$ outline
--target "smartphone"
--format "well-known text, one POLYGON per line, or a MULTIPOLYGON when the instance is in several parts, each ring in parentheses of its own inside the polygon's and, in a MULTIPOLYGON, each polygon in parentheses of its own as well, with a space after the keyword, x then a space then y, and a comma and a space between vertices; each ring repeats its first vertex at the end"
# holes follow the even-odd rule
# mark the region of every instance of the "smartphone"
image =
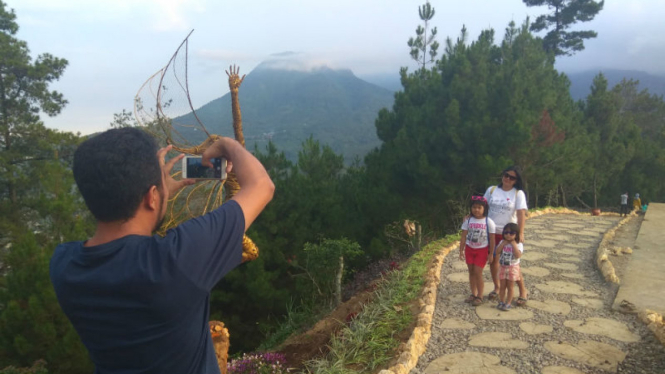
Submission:
POLYGON ((187 179, 223 180, 227 178, 226 170, 227 164, 227 160, 223 158, 215 158, 209 159, 213 166, 212 168, 201 165, 202 156, 185 156, 182 160, 182 178, 187 179))

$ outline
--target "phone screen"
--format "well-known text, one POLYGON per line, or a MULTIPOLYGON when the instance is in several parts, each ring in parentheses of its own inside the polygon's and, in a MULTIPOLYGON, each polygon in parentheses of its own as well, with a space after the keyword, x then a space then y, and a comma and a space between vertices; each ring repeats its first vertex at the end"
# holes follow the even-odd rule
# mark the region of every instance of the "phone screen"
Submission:
POLYGON ((222 158, 215 158, 209 159, 213 166, 212 168, 201 165, 201 157, 186 157, 185 160, 186 174, 186 178, 197 179, 225 179, 226 164, 222 158))

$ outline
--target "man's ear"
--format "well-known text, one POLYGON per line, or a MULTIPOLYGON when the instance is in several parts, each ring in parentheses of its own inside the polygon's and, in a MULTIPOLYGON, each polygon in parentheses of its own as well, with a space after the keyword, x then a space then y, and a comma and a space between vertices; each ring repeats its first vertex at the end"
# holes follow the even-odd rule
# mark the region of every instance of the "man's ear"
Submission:
POLYGON ((143 203, 146 209, 153 210, 160 210, 160 193, 157 188, 154 184, 144 196, 143 203))

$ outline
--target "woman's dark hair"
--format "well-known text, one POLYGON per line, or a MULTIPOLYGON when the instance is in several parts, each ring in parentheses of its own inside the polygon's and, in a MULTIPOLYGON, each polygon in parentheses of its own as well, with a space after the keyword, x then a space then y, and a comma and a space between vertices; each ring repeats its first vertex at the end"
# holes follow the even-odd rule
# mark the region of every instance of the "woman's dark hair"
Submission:
POLYGON ((487 217, 489 209, 487 200, 482 196, 472 196, 472 198, 469 207, 469 211, 471 216, 473 216, 471 209, 475 204, 483 206, 483 217, 487 217))
MULTIPOLYGON (((513 165, 503 170, 501 174, 501 179, 503 176, 503 174, 509 171, 513 171, 516 175, 517 179, 514 185, 514 187, 518 190, 524 190, 523 185, 521 174, 521 169, 518 165, 513 165)), ((501 181, 498 185, 499 188, 502 187, 502 179, 501 181)))
POLYGON ((521 241, 519 229, 519 226, 515 223, 510 223, 506 224, 503 229, 502 235, 507 231, 512 231, 516 232, 515 239, 516 243, 520 243, 521 241))
POLYGON ((157 155, 158 147, 153 137, 141 130, 134 128, 123 128, 110 130, 90 138, 81 144, 77 149, 74 155, 73 172, 76 183, 89 209, 95 218, 101 222, 111 222, 130 219, 134 216, 141 201, 153 185, 162 191, 162 172, 157 155))

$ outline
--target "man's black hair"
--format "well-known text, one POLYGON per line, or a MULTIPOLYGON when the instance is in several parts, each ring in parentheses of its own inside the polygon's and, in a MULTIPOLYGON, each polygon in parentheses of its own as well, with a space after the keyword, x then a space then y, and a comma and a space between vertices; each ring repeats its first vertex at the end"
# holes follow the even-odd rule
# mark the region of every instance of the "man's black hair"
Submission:
POLYGON ((162 188, 162 173, 157 155, 158 147, 154 139, 144 131, 134 128, 111 129, 87 140, 80 145, 74 154, 73 173, 78 187, 90 211, 99 222, 127 221, 134 216, 142 199, 152 186, 156 186, 161 192, 162 188))
MULTIPOLYGON (((513 165, 509 167, 502 171, 501 176, 509 171, 513 171, 515 174, 517 178, 516 183, 515 181, 514 187, 518 190, 524 190, 523 185, 521 174, 521 170, 519 166, 515 165, 513 165)), ((501 181, 498 185, 498 187, 502 187, 503 182, 501 181)))

